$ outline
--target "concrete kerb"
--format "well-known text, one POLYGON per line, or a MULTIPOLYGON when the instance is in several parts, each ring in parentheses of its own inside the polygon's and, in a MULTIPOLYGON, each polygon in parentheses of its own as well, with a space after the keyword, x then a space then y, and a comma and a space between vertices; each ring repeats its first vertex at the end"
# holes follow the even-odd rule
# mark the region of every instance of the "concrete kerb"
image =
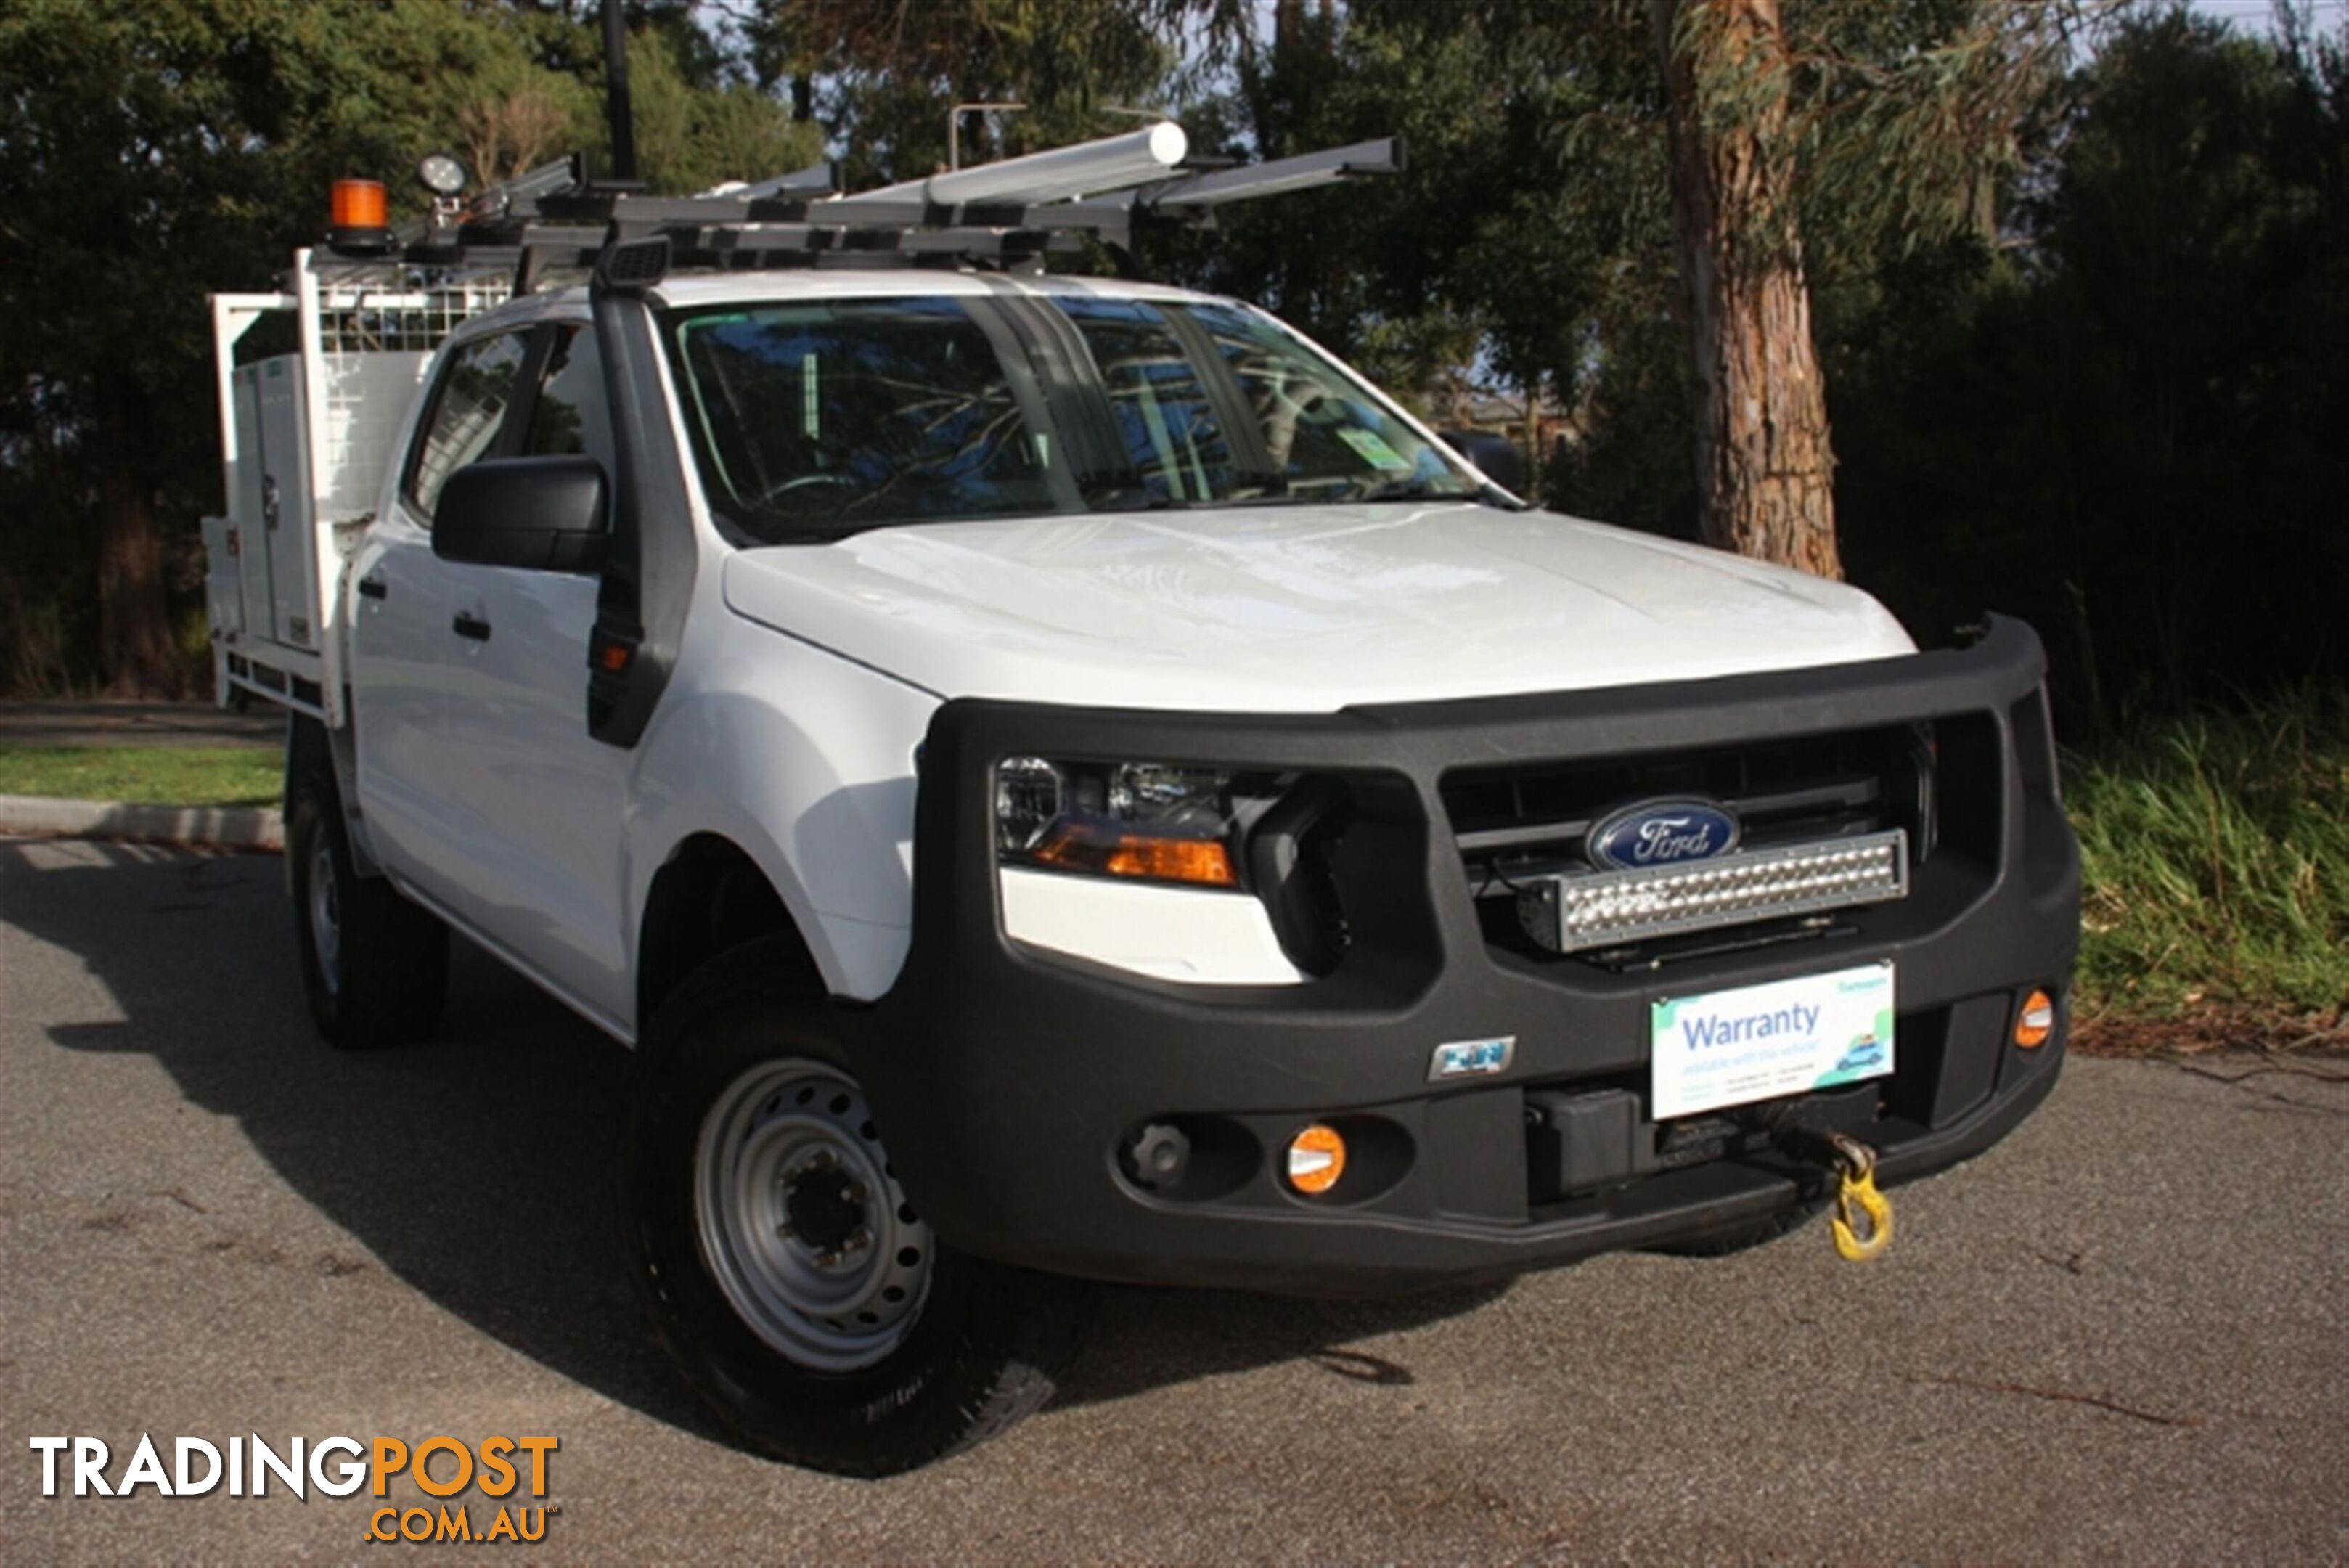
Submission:
POLYGON ((283 850, 283 815, 278 809, 255 807, 180 806, 0 794, 0 833, 59 836, 246 850, 283 850))

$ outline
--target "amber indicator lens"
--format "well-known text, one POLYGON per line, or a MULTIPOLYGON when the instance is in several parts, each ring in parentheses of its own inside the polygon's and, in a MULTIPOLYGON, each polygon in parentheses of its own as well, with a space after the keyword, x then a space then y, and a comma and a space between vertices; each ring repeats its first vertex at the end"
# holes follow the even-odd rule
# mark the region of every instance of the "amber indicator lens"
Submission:
POLYGON ((2044 990, 2033 990, 2026 999, 2017 1019, 2013 1038, 2017 1046, 2028 1049, 2043 1045, 2052 1033, 2055 1019, 2054 1000, 2044 990))
POLYGON ((1229 887, 1237 886, 1238 878, 1226 846, 1221 840, 1158 837, 1102 828, 1099 824, 1059 823, 1030 855, 1037 863, 1061 868, 1090 871, 1112 876, 1229 887))
POLYGON ((1346 1145, 1338 1130, 1318 1123, 1303 1129, 1292 1140, 1288 1149, 1286 1174, 1289 1184, 1298 1191, 1310 1195, 1325 1193, 1336 1186, 1342 1176, 1346 1162, 1346 1145))

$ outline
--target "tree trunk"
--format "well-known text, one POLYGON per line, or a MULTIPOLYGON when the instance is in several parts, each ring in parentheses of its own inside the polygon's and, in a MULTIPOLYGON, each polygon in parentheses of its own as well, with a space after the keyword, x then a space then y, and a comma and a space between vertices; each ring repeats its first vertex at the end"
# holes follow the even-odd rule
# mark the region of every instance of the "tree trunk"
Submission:
POLYGON ((128 455, 133 428, 118 408, 99 492, 98 583, 100 668, 109 693, 124 697, 177 696, 179 675, 167 614, 162 540, 154 514, 150 492, 128 455))
POLYGON ((1786 46, 1778 0, 1649 0, 1651 22, 1671 102, 1673 197, 1679 265, 1699 396, 1696 441, 1702 533, 1710 545, 1835 578, 1842 576, 1831 489, 1834 461, 1822 377, 1813 337, 1811 306, 1785 164, 1769 154, 1785 130, 1786 102, 1782 89, 1741 123, 1724 125, 1707 114, 1698 47, 1728 70, 1775 71, 1786 46), (1703 5, 1702 46, 1682 37, 1683 13, 1703 5))

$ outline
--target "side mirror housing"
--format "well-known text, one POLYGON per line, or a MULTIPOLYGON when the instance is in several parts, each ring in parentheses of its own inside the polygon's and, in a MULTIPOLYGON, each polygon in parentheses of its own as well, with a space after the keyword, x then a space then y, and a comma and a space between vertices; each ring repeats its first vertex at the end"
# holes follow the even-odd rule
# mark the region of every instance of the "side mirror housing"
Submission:
POLYGON ((443 559, 482 565, 584 574, 602 567, 607 537, 607 482, 601 464, 591 457, 572 455, 491 459, 471 464, 450 475, 439 496, 431 533, 434 555, 443 559))
POLYGON ((1504 436, 1474 430, 1451 430, 1437 432, 1446 443, 1475 464, 1492 482, 1513 493, 1522 494, 1525 487, 1525 463, 1515 442, 1504 436))

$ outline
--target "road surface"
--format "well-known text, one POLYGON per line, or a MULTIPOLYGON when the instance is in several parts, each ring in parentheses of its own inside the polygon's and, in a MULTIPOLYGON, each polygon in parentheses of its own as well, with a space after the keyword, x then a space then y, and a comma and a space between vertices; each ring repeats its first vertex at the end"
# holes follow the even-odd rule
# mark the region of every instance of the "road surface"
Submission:
POLYGON ((682 1393, 640 1329, 610 1237, 607 1158, 626 1053, 472 952, 460 955, 449 1039, 389 1054, 336 1055, 308 1033, 275 858, 0 840, 0 1554, 7 1561, 496 1556, 496 1547, 367 1546, 369 1498, 41 1498, 34 1435, 104 1438, 119 1474, 139 1436, 263 1437, 554 1435, 545 1539, 529 1555, 566 1559, 1407 1559, 2319 1561, 2349 1553, 2349 1062, 2071 1063, 2056 1096, 2013 1138, 1967 1168, 1899 1191, 1899 1238, 1873 1265, 1840 1263, 1819 1226, 1725 1262, 1619 1255, 1494 1289, 1375 1304, 1293 1303, 1235 1295, 1107 1292, 1097 1337, 1055 1405, 1001 1441, 910 1478, 857 1484, 782 1469, 730 1448, 682 1393))

